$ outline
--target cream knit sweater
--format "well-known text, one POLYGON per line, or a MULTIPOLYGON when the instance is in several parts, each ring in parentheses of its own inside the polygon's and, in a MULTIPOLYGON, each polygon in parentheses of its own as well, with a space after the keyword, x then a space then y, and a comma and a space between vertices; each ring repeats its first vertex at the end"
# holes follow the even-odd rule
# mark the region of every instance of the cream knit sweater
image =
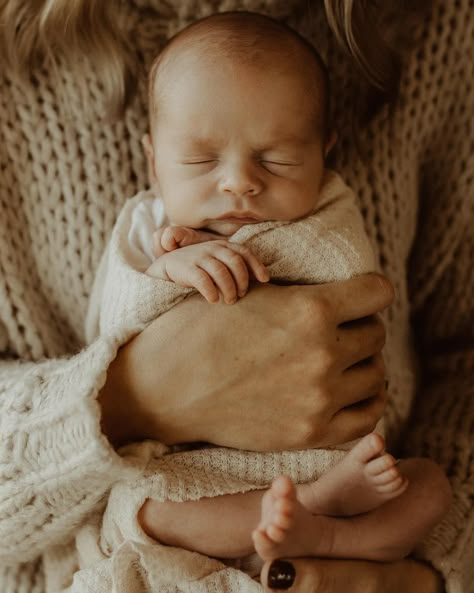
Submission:
MULTIPOLYGON (((0 352, 0 585, 3 593, 50 592, 70 573, 68 547, 85 516, 101 508, 109 487, 119 479, 134 479, 138 470, 131 456, 117 456, 101 433, 96 396, 119 344, 117 340, 102 338, 83 351, 85 314, 93 276, 117 215, 127 197, 146 185, 146 167, 139 141, 146 128, 145 87, 119 124, 99 119, 103 110, 100 77, 92 68, 87 78, 89 96, 85 98, 77 91, 75 77, 66 66, 60 70, 62 85, 55 84, 48 71, 38 71, 31 87, 14 82, 5 68, 0 73, 0 352), (59 107, 59 87, 67 96, 66 107, 59 107)), ((420 454, 437 460, 450 476, 454 491, 453 509, 421 548, 420 554, 444 573, 449 593, 471 593, 474 583, 472 497, 473 349, 473 137, 473 0, 436 1, 404 70, 400 102, 393 113, 381 112, 360 136, 364 157, 359 156, 349 137, 352 67, 328 32, 319 3, 314 3, 315 18, 311 22, 300 17, 301 0, 174 0, 126 0, 117 4, 116 15, 128 28, 141 56, 148 64, 165 35, 193 19, 214 10, 241 8, 260 10, 286 18, 311 38, 326 57, 333 80, 334 109, 340 138, 335 166, 358 195, 369 236, 377 247, 378 262, 394 284, 398 295, 387 319, 389 337, 385 353, 391 381, 387 426, 389 440, 411 455, 420 454)), ((203 580, 201 591, 222 591, 221 585, 203 580)))

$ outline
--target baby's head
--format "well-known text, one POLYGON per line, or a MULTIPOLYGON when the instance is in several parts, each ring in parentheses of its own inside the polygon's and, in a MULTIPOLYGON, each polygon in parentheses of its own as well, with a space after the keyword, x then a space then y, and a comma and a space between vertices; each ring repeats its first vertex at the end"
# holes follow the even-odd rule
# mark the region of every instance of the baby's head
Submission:
POLYGON ((196 228, 206 228, 228 236, 245 223, 267 220, 291 220, 305 215, 314 209, 324 170, 324 160, 334 141, 329 122, 329 85, 326 69, 315 49, 296 32, 266 16, 244 12, 214 14, 191 25, 171 39, 152 66, 149 86, 150 136, 145 138, 145 147, 149 160, 152 184, 163 199, 170 221, 175 224, 196 228))

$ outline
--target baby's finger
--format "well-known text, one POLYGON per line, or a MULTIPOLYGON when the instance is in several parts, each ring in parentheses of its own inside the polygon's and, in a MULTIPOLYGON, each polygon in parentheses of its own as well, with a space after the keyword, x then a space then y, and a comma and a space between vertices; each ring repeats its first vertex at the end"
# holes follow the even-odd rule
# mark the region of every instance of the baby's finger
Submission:
POLYGON ((165 229, 163 228, 159 228, 153 233, 152 240, 152 249, 153 255, 157 258, 162 256, 167 250, 163 248, 161 241, 163 233, 165 229))
POLYGON ((237 289, 237 293, 239 297, 243 297, 247 293, 249 284, 249 272, 246 261, 244 259, 236 250, 231 249, 229 243, 225 242, 226 243, 221 243, 214 248, 213 253, 214 257, 222 262, 227 268, 232 275, 237 289))
POLYGON ((218 289, 222 294, 226 304, 232 304, 236 302, 238 297, 236 284, 233 276, 225 263, 224 263, 214 255, 204 259, 199 265, 210 277, 218 289))
POLYGON ((248 268, 253 274, 258 281, 263 282, 268 282, 270 278, 269 274, 265 266, 257 257, 247 246, 235 243, 228 242, 227 247, 240 255, 244 260, 248 268))
POLYGON ((217 288, 213 280, 207 272, 199 267, 193 267, 189 273, 188 280, 189 282, 188 286, 194 287, 210 304, 219 302, 219 296, 217 288))
POLYGON ((165 251, 169 252, 175 250, 179 248, 179 244, 176 235, 176 228, 169 226, 164 228, 161 234, 161 246, 165 251))

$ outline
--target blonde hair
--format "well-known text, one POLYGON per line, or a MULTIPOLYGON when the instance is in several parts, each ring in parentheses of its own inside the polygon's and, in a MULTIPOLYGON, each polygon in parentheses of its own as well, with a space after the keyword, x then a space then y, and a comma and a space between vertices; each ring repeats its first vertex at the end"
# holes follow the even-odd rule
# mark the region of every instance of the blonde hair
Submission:
POLYGON ((110 7, 113 3, 102 0, 0 0, 0 68, 2 58, 21 79, 27 80, 33 71, 45 61, 55 66, 58 62, 58 56, 67 62, 71 69, 77 69, 79 79, 81 65, 89 59, 94 65, 95 69, 101 73, 101 81, 108 99, 109 109, 117 114, 134 93, 136 80, 133 54, 127 46, 126 40, 115 23, 110 7))
POLYGON ((360 75, 356 112, 361 124, 371 118, 384 103, 395 104, 398 94, 404 53, 413 45, 416 29, 426 15, 431 0, 403 0, 378 2, 377 0, 323 0, 328 23, 340 46, 348 53, 360 75))
MULTIPOLYGON (((55 65, 58 55, 69 62, 72 68, 79 66, 84 59, 89 59, 101 73, 101 79, 111 110, 116 112, 125 106, 135 90, 138 69, 134 53, 118 26, 110 8, 113 3, 102 0, 0 0, 0 63, 3 58, 22 78, 27 79, 35 67, 45 59, 55 65)), ((406 14, 410 13, 412 22, 419 20, 422 13, 419 8, 428 3, 422 0, 404 0, 381 2, 377 0, 323 0, 328 22, 339 43, 346 49, 373 94, 382 103, 396 98, 400 74, 401 54, 396 48, 395 29, 407 28, 406 14)))

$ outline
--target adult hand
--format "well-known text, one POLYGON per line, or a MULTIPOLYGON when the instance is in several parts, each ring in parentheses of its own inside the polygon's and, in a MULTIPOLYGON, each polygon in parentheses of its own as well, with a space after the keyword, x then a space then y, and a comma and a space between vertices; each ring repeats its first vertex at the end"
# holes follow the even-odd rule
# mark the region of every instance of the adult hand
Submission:
POLYGON ((151 438, 169 444, 202 441, 235 448, 266 451, 320 447, 351 440, 371 431, 382 414, 385 403, 385 374, 381 353, 385 338, 384 327, 377 315, 391 303, 393 296, 391 284, 380 275, 372 274, 341 282, 312 286, 289 286, 259 285, 235 305, 209 305, 198 295, 187 299, 156 320, 124 347, 110 367, 100 398, 103 411, 103 430, 114 443, 151 438))
POLYGON ((292 593, 362 593, 443 593, 444 587, 441 577, 432 567, 414 560, 407 559, 391 563, 381 563, 365 561, 345 560, 327 560, 312 558, 301 559, 279 560, 265 565, 261 574, 261 581, 266 592, 288 590, 292 593))

